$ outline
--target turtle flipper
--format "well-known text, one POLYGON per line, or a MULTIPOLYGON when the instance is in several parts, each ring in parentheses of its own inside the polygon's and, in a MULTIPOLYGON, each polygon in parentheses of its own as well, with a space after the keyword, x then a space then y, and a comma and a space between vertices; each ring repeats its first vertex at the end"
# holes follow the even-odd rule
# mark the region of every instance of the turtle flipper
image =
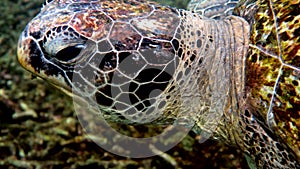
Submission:
POLYGON ((231 15, 235 7, 239 2, 238 0, 191 0, 188 5, 188 9, 195 12, 199 13, 207 17, 216 19, 223 18, 229 15, 231 15))
POLYGON ((298 168, 300 167, 297 161, 295 156, 289 149, 285 144, 281 144, 280 139, 276 137, 273 132, 264 125, 254 114, 254 110, 246 108, 243 113, 240 114, 239 123, 241 130, 237 137, 241 136, 242 144, 236 143, 244 150, 246 159, 250 168, 298 168))

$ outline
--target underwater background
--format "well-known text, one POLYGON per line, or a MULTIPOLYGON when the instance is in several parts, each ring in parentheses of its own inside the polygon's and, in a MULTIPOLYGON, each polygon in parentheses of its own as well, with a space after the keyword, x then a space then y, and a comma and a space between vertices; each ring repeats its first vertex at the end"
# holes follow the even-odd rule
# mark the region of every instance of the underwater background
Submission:
MULTIPOLYGON (((77 120, 76 115, 73 110, 71 98, 59 92, 59 91, 40 79, 34 78, 19 65, 16 58, 16 50, 18 38, 25 25, 38 13, 41 6, 44 0, 1 0, 0 3, 0 107, 0 169, 29 168, 40 168, 44 169, 51 168, 88 168, 86 169, 116 168, 144 169, 153 168, 248 168, 247 164, 242 153, 235 149, 214 141, 207 141, 200 145, 196 139, 197 135, 191 133, 179 144, 175 147, 162 155, 149 158, 139 159, 132 159, 118 156, 105 151, 87 138, 77 120)), ((160 3, 180 8, 185 8, 188 2, 187 0, 161 0, 160 3)), ((115 125, 120 130, 134 132, 140 129, 131 126, 115 125)))

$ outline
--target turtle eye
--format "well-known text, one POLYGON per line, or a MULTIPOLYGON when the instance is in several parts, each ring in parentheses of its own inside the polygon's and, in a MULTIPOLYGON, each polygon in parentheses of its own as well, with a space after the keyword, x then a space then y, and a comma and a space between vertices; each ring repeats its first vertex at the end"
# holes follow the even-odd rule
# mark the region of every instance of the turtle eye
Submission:
POLYGON ((60 61, 67 62, 74 61, 78 60, 76 58, 78 57, 82 50, 86 46, 79 44, 81 45, 69 46, 67 47, 62 49, 56 53, 53 57, 60 61))

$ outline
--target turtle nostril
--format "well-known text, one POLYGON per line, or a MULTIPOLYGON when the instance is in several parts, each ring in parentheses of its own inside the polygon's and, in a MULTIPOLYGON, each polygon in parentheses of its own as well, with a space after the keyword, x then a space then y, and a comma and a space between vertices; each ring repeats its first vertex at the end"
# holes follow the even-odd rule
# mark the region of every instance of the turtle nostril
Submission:
POLYGON ((42 35, 40 31, 36 31, 38 32, 30 32, 30 36, 34 37, 33 38, 38 40, 39 39, 43 36, 42 35))

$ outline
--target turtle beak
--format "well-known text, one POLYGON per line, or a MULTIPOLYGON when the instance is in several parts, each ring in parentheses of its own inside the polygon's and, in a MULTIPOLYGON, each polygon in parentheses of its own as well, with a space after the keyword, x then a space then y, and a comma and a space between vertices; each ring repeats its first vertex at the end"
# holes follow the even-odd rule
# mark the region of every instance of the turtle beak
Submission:
POLYGON ((25 36, 26 32, 25 34, 25 29, 21 34, 18 41, 17 52, 17 59, 18 61, 21 65, 22 66, 25 68, 24 66, 26 65, 24 57, 25 58, 26 58, 25 54, 26 46, 25 48, 26 44, 24 43, 24 39, 26 39, 25 36))
POLYGON ((27 70, 33 73, 36 73, 35 69, 34 69, 30 63, 32 52, 31 46, 38 46, 35 41, 31 38, 29 38, 28 33, 28 26, 27 26, 22 33, 19 38, 17 50, 17 59, 18 61, 21 65, 23 67, 27 70))
POLYGON ((35 75, 37 75, 43 78, 45 78, 44 73, 49 67, 48 63, 45 59, 44 54, 36 38, 29 34, 28 26, 27 26, 22 33, 19 38, 17 52, 17 59, 21 66, 35 75))

